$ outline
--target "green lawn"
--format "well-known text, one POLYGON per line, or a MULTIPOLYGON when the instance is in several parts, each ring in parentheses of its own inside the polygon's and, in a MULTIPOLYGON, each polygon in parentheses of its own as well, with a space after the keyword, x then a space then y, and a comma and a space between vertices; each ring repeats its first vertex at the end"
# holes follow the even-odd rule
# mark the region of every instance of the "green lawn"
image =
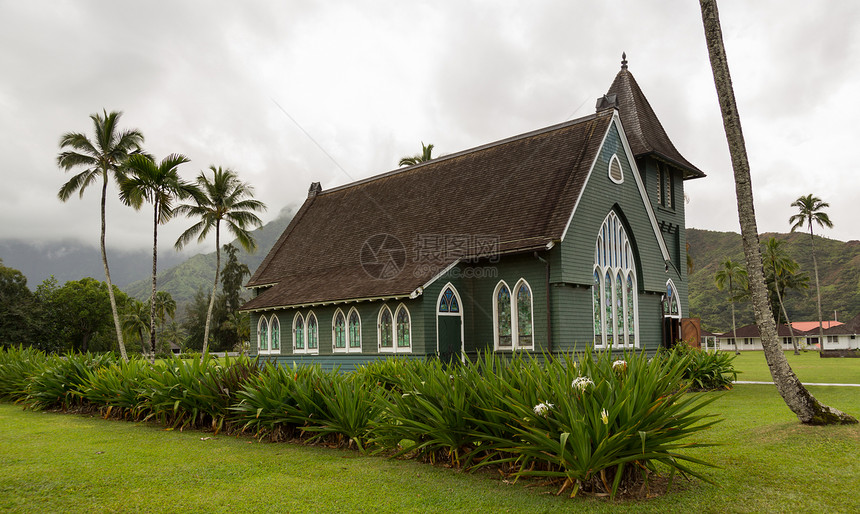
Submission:
MULTIPOLYGON (((790 365, 801 381, 813 383, 847 383, 860 384, 860 358, 820 358, 818 352, 802 352, 798 355, 794 355, 792 351, 784 352, 790 365)), ((773 381, 762 351, 746 351, 737 356, 733 362, 736 370, 743 372, 738 375, 738 380, 749 381, 773 381)))
MULTIPOLYGON (((770 385, 739 385, 727 393, 699 393, 721 396, 706 409, 722 416, 726 420, 701 435, 702 440, 722 444, 716 447, 690 450, 691 454, 724 467, 703 470, 716 484, 682 480, 668 495, 646 501, 610 503, 597 498, 556 498, 544 488, 507 483, 492 473, 469 474, 413 462, 363 456, 355 452, 297 445, 259 443, 246 437, 214 436, 210 433, 167 431, 151 424, 106 421, 96 417, 25 411, 15 405, 0 405, 0 512, 14 512, 438 512, 860 512, 860 427, 801 427, 770 385)), ((811 387, 812 392, 824 402, 860 416, 860 389, 847 387, 811 387)))

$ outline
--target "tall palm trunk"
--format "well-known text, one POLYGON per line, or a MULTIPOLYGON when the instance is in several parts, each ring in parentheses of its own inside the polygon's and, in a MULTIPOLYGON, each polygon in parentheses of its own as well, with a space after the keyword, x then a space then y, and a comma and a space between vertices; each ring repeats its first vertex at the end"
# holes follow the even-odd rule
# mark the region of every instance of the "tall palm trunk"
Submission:
POLYGON ((216 270, 215 277, 209 303, 206 322, 204 332, 204 337, 202 359, 206 358, 208 351, 209 335, 213 309, 219 279, 220 265, 220 222, 216 222, 215 237, 216 235, 216 270))
POLYGON ((117 337, 118 346, 123 360, 127 361, 128 359, 122 335, 122 331, 115 297, 112 285, 109 268, 107 260, 105 243, 106 225, 106 194, 108 182, 108 177, 106 169, 103 174, 104 179, 103 183, 101 201, 101 223, 100 246, 102 261, 105 273, 109 296, 117 337))
POLYGON ((156 311, 156 307, 155 303, 156 299, 157 269, 157 232, 159 208, 159 203, 157 199, 153 202, 154 206, 154 219, 153 242, 152 280, 150 307, 150 362, 154 362, 156 350, 156 333, 155 329, 156 311))
POLYGON ((776 273, 776 268, 774 265, 774 276, 775 288, 778 299, 779 304, 786 321, 786 323, 789 329, 791 340, 793 347, 795 356, 800 354, 798 346, 794 336, 793 328, 790 321, 787 311, 784 305, 780 290, 780 286, 777 271, 776 273))
POLYGON ((768 301, 755 215, 749 163, 729 71, 721 30, 718 11, 715 0, 700 0, 705 36, 732 162, 735 180, 739 219, 756 322, 760 329, 766 359, 777 389, 788 406, 797 416, 802 423, 819 425, 857 423, 855 418, 818 402, 796 377, 779 345, 773 314, 768 301))
MULTIPOLYGON (((735 313, 734 300, 733 297, 730 303, 731 304, 732 322, 732 329, 734 346, 736 355, 740 354, 737 344, 736 331, 736 322, 735 313)), ((730 291, 730 296, 732 290, 731 285, 729 289, 730 291)))
POLYGON ((818 321, 819 331, 819 356, 823 356, 824 346, 824 340, 822 320, 821 298, 818 269, 814 243, 813 229, 812 225, 813 221, 811 217, 809 220, 809 227, 811 246, 816 284, 818 321))

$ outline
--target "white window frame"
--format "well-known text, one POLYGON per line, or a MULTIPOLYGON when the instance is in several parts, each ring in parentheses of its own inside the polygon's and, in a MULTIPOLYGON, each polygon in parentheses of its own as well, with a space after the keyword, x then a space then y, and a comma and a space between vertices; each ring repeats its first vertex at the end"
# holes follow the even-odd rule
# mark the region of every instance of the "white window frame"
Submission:
POLYGON ((305 335, 305 351, 299 353, 314 354, 319 354, 319 319, 313 311, 309 311, 304 317, 305 335), (309 348, 310 332, 310 325, 309 321, 313 318, 315 320, 315 324, 316 340, 317 344, 316 348, 309 348))
POLYGON ((534 315, 534 291, 530 284, 523 278, 520 278, 512 289, 503 279, 499 281, 493 291, 492 306, 493 304, 493 320, 494 346, 494 351, 504 351, 533 350, 535 346, 534 315), (532 341, 530 345, 521 345, 519 342, 519 325, 517 303, 517 296, 520 286, 524 284, 528 287, 530 294, 531 324, 531 331, 532 341), (500 346, 499 320, 499 305, 498 295, 502 285, 508 289, 510 297, 511 319, 511 345, 504 347, 500 346))
POLYGON ((624 181, 624 171, 619 158, 617 154, 613 154, 610 159, 609 164, 607 170, 608 175, 611 181, 616 184, 622 184, 624 181), (613 163, 617 163, 620 174, 620 178, 616 179, 612 173, 612 167, 613 163))
POLYGON ((524 278, 520 278, 515 286, 511 296, 512 308, 512 321, 515 325, 512 327, 513 343, 513 349, 534 350, 535 333, 534 328, 534 290, 524 278), (527 345, 520 344, 519 340, 520 336, 519 331, 519 318, 518 300, 519 290, 523 284, 529 289, 529 307, 531 315, 530 324, 531 344, 527 345))
POLYGON ((395 353, 412 353, 413 341, 413 336, 411 320, 411 314, 405 304, 401 303, 397 308, 392 319, 393 337, 393 347, 395 353), (405 311, 408 321, 409 345, 408 347, 400 347, 398 344, 398 338, 397 327, 398 323, 397 319, 401 311, 405 311))
POLYGON ((337 308, 333 314, 331 323, 332 339, 331 343, 333 353, 348 353, 349 344, 348 337, 348 319, 341 309, 337 308), (335 330, 338 313, 344 318, 344 334, 345 348, 336 348, 336 332, 335 330))
POLYGON ((270 337, 271 333, 268 319, 265 315, 261 315, 258 321, 257 334, 257 339, 258 347, 257 345, 258 354, 270 354, 271 350, 270 337), (262 349, 261 344, 263 339, 261 335, 263 324, 265 324, 266 328, 266 349, 262 349))
POLYGON ((378 351, 382 353, 396 353, 396 320, 392 311, 388 305, 383 305, 379 310, 377 318, 377 335, 378 351), (382 347, 382 320, 383 314, 387 311, 391 320, 391 339, 392 347, 382 347))
POLYGON ((362 323, 360 314, 355 306, 348 311, 346 318, 346 341, 347 353, 362 353, 362 323), (352 347, 352 340, 350 326, 350 319, 354 312, 358 319, 358 347, 352 347))
POLYGON ((272 314, 269 321, 269 354, 280 354, 282 349, 282 336, 279 318, 276 314, 272 314), (273 336, 274 330, 275 325, 277 325, 278 333, 278 341, 279 347, 276 349, 274 349, 272 344, 274 340, 273 336))
POLYGON ((595 273, 599 278, 599 284, 591 284, 592 331, 599 322, 601 330, 600 334, 593 333, 595 348, 640 348, 639 330, 640 324, 638 306, 638 283, 636 275, 636 259, 628 236, 620 218, 614 211, 610 211, 602 223, 597 235, 594 253, 594 264, 592 274, 592 283, 595 273), (619 333, 616 283, 620 274, 622 281, 621 285, 623 325, 623 331, 619 333), (633 292, 633 330, 629 325, 629 293, 627 289, 627 277, 632 277, 633 292), (599 287, 600 319, 595 319, 594 289, 599 287), (607 286, 611 300, 610 319, 607 319, 607 286), (613 339, 612 345, 607 343, 611 331, 613 339), (633 342, 628 342, 632 334, 633 342))
POLYGON ((300 312, 296 312, 293 320, 292 329, 292 344, 293 352, 298 354, 303 353, 307 353, 307 328, 306 321, 304 317, 300 312), (301 349, 297 348, 297 337, 298 333, 297 326, 297 322, 301 319, 303 334, 303 348, 301 349))

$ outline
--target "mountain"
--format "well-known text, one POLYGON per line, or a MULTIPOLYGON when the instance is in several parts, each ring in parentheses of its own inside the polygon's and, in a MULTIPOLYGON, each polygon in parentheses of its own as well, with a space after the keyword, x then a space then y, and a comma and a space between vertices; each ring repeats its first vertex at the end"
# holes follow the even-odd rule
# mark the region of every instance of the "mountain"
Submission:
MULTIPOLYGON (((181 306, 190 302, 201 288, 210 291, 214 277, 216 262, 213 239, 213 252, 205 254, 198 254, 160 272, 158 278, 158 290, 169 292, 178 305, 181 306)), ((240 261, 248 266, 252 273, 256 270, 291 220, 294 213, 290 208, 284 208, 275 219, 252 232, 259 248, 252 254, 247 253, 238 243, 233 244, 239 249, 238 256, 240 261)), ((122 288, 127 294, 142 300, 149 298, 151 291, 151 278, 147 276, 122 288)), ((224 264, 225 255, 222 251, 222 267, 224 264)), ((181 307, 176 312, 183 312, 181 307)), ((221 245, 228 244, 224 240, 221 245)))
MULTIPOLYGON (((687 229, 687 240, 690 246, 689 252, 694 264, 693 272, 689 277, 689 290, 690 316, 702 318, 702 328, 714 332, 724 332, 731 329, 731 313, 726 291, 719 291, 714 284, 714 275, 721 261, 727 257, 744 264, 744 258, 740 233, 687 229)), ((839 320, 848 320, 860 311, 860 241, 853 240, 846 242, 815 236, 815 247, 822 293, 822 314, 825 319, 833 319, 834 311, 839 320)), ((789 291, 785 297, 786 309, 792 321, 813 321, 817 319, 814 272, 808 233, 762 233, 759 239, 763 242, 771 237, 786 241, 785 247, 789 256, 799 263, 801 270, 810 276, 809 289, 804 291, 789 291)), ((738 328, 755 320, 750 303, 737 303, 735 308, 738 328)))
MULTIPOLYGON (((70 280, 78 280, 89 276, 104 281, 104 271, 99 248, 72 240, 37 243, 11 239, 0 240, 0 256, 5 266, 20 270, 27 277, 29 289, 33 290, 43 281, 53 275, 60 284, 70 280)), ((108 259, 111 271, 112 282, 121 288, 145 275, 147 270, 151 270, 151 250, 122 251, 108 248, 108 259)), ((187 256, 175 253, 166 254, 159 257, 159 269, 163 270, 181 263, 187 256)))

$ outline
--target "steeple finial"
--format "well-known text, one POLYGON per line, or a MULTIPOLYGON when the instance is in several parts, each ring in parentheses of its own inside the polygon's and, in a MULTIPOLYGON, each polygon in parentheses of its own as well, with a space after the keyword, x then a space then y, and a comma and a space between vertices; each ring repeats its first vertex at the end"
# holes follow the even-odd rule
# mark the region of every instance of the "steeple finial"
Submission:
POLYGON ((626 71, 627 67, 626 52, 623 52, 622 54, 621 69, 626 71))

